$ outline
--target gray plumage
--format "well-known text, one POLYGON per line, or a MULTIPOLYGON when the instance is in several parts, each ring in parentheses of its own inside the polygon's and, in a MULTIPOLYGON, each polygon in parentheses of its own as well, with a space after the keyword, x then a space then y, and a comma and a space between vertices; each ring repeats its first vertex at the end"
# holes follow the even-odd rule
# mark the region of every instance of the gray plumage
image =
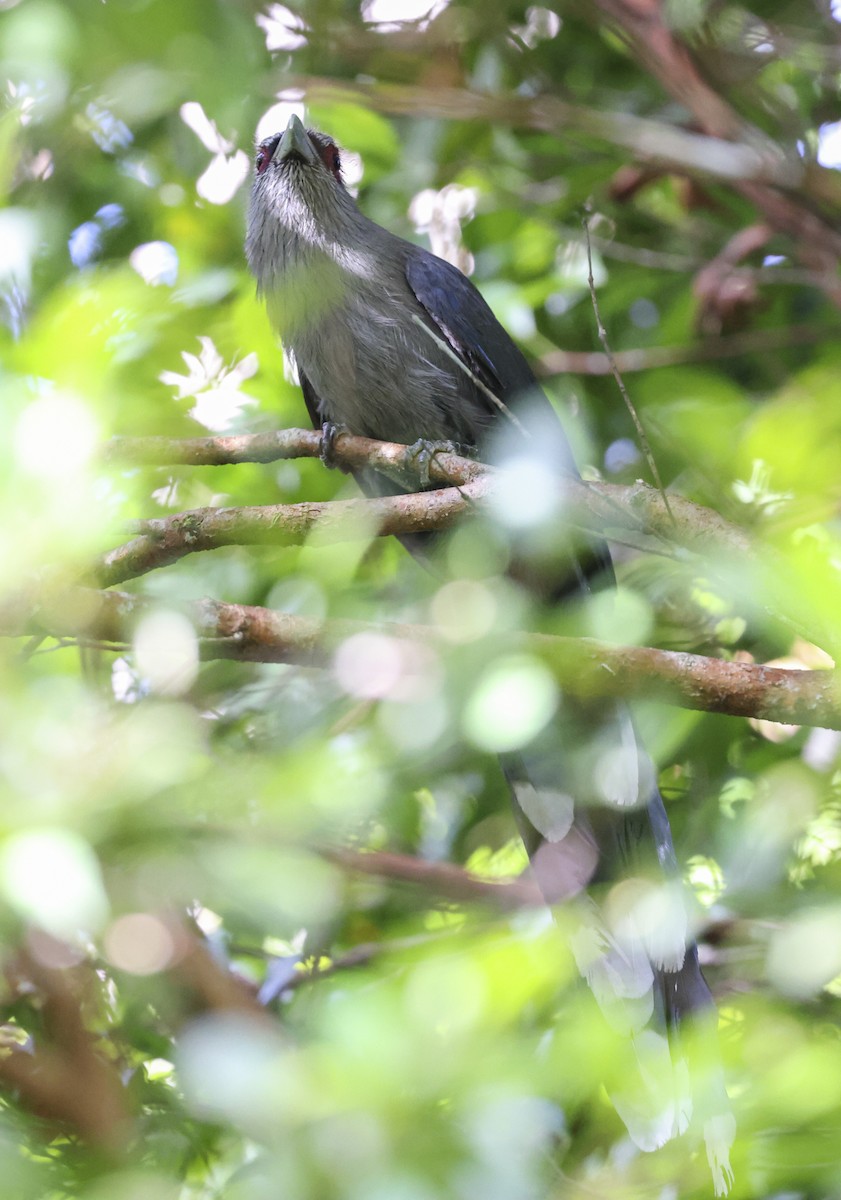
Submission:
MULTIPOLYGON (((559 473, 576 473, 563 430, 526 361, 473 285, 457 269, 366 219, 342 183, 336 144, 324 134, 309 132, 293 116, 285 132, 259 144, 249 214, 246 254, 273 324, 296 364, 313 424, 334 423, 360 435, 408 444, 424 438, 474 445, 485 455, 499 430, 531 442, 559 473)), ((681 1017, 694 1010, 715 1017, 694 944, 687 940, 687 921, 678 887, 666 878, 676 867, 666 812, 623 706, 602 705, 593 722, 570 713, 567 729, 550 729, 520 755, 507 755, 503 764, 535 875, 550 903, 592 879, 611 880, 629 872, 642 878, 665 867, 666 877, 636 890, 630 909, 609 925, 594 907, 581 907, 581 926, 572 949, 608 1021, 638 1039, 639 1063, 670 1060, 667 1042, 651 1023, 658 1013, 673 1042, 674 1090, 668 1095, 617 1097, 616 1104, 638 1144, 649 1150, 686 1128, 692 1106, 677 1042, 681 1017), (601 771, 593 753, 614 766, 601 771)), ((726 1191, 729 1174, 726 1144, 732 1133, 719 1077, 700 1104, 718 1193, 726 1191)), ((566 572, 551 581, 549 593, 561 594, 570 584, 586 589, 589 568, 611 569, 605 546, 596 542, 570 558, 566 572)), ((368 493, 399 490, 393 481, 365 472, 356 477, 368 493)))
POLYGON ((475 288, 457 269, 370 221, 319 155, 333 145, 321 134, 313 142, 295 117, 281 139, 266 139, 264 153, 274 146, 268 166, 255 176, 250 205, 246 254, 273 323, 319 408, 312 418, 340 424, 359 434, 409 444, 421 438, 479 445, 501 414, 485 392, 454 366, 453 355, 461 357, 475 377, 506 406, 520 404, 526 397, 548 417, 541 435, 555 428, 558 467, 574 473, 575 467, 560 428, 527 363, 475 288))

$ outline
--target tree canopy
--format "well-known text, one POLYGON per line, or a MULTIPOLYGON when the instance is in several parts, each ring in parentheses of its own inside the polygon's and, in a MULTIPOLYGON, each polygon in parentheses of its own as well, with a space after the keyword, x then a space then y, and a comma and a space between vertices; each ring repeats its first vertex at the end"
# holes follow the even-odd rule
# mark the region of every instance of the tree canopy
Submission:
MULTIPOLYGON (((607 1096, 623 1087, 628 1050, 596 1013, 565 938, 567 907, 548 915, 529 879, 496 754, 528 745, 566 695, 627 697, 659 773, 707 977, 717 1000, 722 1061, 737 1122, 734 1196, 837 1196, 841 1174, 841 704, 834 664, 841 606, 839 340, 841 11, 829 0, 744 6, 720 0, 561 0, 552 7, 473 0, 227 0, 0 0, 0 372, 3 387, 0 552, 0 880, 3 978, 0 1061, 0 1176, 10 1197, 431 1200, 435 1197, 710 1196, 704 1149, 692 1132, 649 1155, 635 1149, 607 1096), (550 512, 517 503, 517 483, 443 454, 431 466, 438 491, 371 503, 319 460, 320 444, 244 263, 244 219, 255 139, 282 129, 294 111, 343 145, 347 180, 369 217, 465 269, 533 364, 572 441, 584 479, 562 488, 550 512), (575 605, 542 606, 504 574, 512 543, 550 538, 562 521, 611 538, 619 588, 575 605), (417 528, 444 530, 437 572, 424 572, 390 535, 417 528)), ((401 458, 401 450, 340 436, 335 454, 344 467, 401 458)))

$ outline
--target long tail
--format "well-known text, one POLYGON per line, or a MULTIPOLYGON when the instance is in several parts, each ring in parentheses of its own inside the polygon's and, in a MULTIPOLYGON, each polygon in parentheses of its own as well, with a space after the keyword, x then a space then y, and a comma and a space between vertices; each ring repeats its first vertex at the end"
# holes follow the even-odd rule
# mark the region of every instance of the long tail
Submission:
POLYGON ((724 1083, 716 1033, 717 1015, 712 995, 700 969, 697 947, 690 933, 669 822, 647 758, 640 753, 628 713, 620 706, 601 715, 588 739, 566 719, 554 725, 525 754, 508 756, 503 765, 511 788, 515 813, 536 880, 549 905, 572 900, 578 924, 570 942, 573 954, 609 1027, 629 1040, 634 1068, 610 1096, 634 1143, 650 1152, 691 1128, 702 1130, 716 1195, 727 1195, 733 1178, 729 1157, 736 1130, 724 1083), (584 889, 597 883, 605 894, 600 908, 584 889), (605 769, 605 754, 614 756, 605 769))

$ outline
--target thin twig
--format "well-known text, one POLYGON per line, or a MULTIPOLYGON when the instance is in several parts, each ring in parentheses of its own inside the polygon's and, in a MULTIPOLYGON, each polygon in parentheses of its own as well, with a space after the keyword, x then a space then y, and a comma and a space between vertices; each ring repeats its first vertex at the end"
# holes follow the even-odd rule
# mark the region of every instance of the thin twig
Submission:
POLYGON ((667 512, 676 527, 674 516, 652 450, 642 423, 624 384, 608 341, 607 332, 602 319, 597 299, 592 263, 592 256, 588 218, 586 215, 583 223, 586 241, 588 268, 588 282, 594 314, 596 318, 599 339, 610 364, 612 374, 634 424, 642 449, 652 473, 657 488, 661 495, 667 512))

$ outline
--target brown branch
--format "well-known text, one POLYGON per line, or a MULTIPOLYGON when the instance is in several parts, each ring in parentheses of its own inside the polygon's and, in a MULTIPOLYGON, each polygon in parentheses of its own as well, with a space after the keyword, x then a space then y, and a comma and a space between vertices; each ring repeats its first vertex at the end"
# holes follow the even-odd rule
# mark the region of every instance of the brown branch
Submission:
MULTIPOLYGON (((837 331, 827 326, 798 325, 779 329, 758 330, 707 338, 702 342, 686 345, 646 347, 613 352, 616 367, 624 374, 696 362, 712 361, 754 353, 778 350, 785 346, 808 345, 837 336, 837 331)), ((541 357, 536 364, 542 376, 567 373, 602 376, 610 374, 612 367, 607 355, 599 352, 552 350, 541 357)))
POLYGON ((442 898, 457 903, 483 903, 505 910, 527 907, 544 906, 546 902, 540 890, 527 874, 517 879, 502 881, 487 881, 472 875, 462 867, 447 862, 432 862, 401 854, 383 851, 357 851, 345 848, 321 848, 320 853, 330 861, 346 870, 376 876, 417 886, 442 898))
POLYGON ((442 937, 451 937, 452 933, 443 934, 427 934, 383 941, 360 943, 348 950, 330 957, 322 956, 307 960, 284 985, 281 991, 284 995, 305 985, 316 983, 342 972, 366 966, 380 958, 419 948, 423 948, 441 941, 442 937))
MULTIPOLYGON (((681 273, 695 272, 706 266, 707 258, 697 253, 680 253, 657 250, 618 241, 614 238, 601 236, 591 233, 592 244, 602 256, 654 270, 681 273)), ((826 283, 826 273, 811 271, 805 268, 788 267, 775 263, 762 266, 743 266, 739 269, 758 283, 764 284, 821 287, 826 283)), ((810 326, 785 326, 775 330, 759 331, 766 335, 776 334, 778 338, 784 339, 789 329, 800 331, 810 330, 813 336, 828 336, 832 327, 817 328, 810 326)), ((578 228, 560 227, 558 232, 566 242, 574 241, 579 235, 578 228)))
POLYGON ((739 269, 742 261, 766 246, 773 235, 771 227, 766 222, 758 222, 738 230, 720 251, 697 273, 693 283, 693 293, 700 304, 696 324, 704 333, 716 335, 728 326, 743 320, 746 313, 759 302, 759 291, 756 279, 750 272, 739 269))
POLYGON ((91 1050, 86 1068, 82 1071, 77 1057, 71 1063, 58 1051, 48 1048, 29 1053, 21 1049, 13 1049, 0 1060, 0 1090, 7 1092, 13 1090, 25 1108, 40 1118, 69 1128, 109 1155, 119 1157, 128 1139, 129 1123, 123 1120, 125 1113, 124 1097, 116 1073, 91 1050))
POLYGON ((258 1001, 256 987, 230 969, 229 965, 212 954, 206 942, 199 934, 172 918, 169 923, 179 951, 169 971, 179 984, 187 988, 200 1011, 239 1013, 261 1024, 274 1024, 266 1010, 258 1001))
POLYGON ((111 1157, 121 1157, 133 1132, 126 1093, 120 1079, 118 1066, 99 1051, 96 1036, 83 1024, 82 1011, 100 985, 89 963, 70 969, 45 968, 34 956, 22 954, 12 968, 6 967, 17 978, 24 978, 37 989, 44 1014, 45 1038, 30 1052, 17 1048, 0 1058, 0 1089, 15 1091, 23 1105, 37 1116, 69 1128, 111 1157))
POLYGON ((595 5, 625 37, 642 65, 693 115, 708 136, 718 139, 760 138, 759 132, 751 127, 735 111, 700 75, 689 51, 673 34, 663 15, 660 0, 596 0, 595 5))
POLYGON ((787 188, 809 185, 841 196, 841 187, 833 172, 819 170, 816 179, 795 156, 787 157, 766 139, 756 145, 720 139, 623 112, 605 112, 570 104, 553 96, 525 97, 479 93, 457 88, 436 88, 388 83, 345 82, 311 75, 291 78, 289 85, 305 89, 309 103, 333 102, 343 99, 397 115, 424 115, 456 120, 480 120, 515 128, 527 128, 555 134, 570 130, 593 136, 609 144, 627 149, 643 160, 726 181, 752 180, 787 188))
MULTIPOLYGON (((798 671, 645 647, 616 646, 587 639, 521 633, 500 640, 494 650, 528 652, 542 658, 566 693, 589 700, 597 697, 654 698, 694 710, 765 719, 782 723, 841 729, 841 696, 838 672, 825 670, 798 671)), ((378 625, 349 620, 320 621, 253 606, 230 604, 208 599, 185 607, 201 640, 202 658, 254 662, 285 662, 317 667, 330 664, 335 648, 350 636, 373 631, 445 648, 439 629, 396 624, 378 625)), ((54 635, 127 642, 136 621, 153 608, 153 602, 138 596, 77 588, 63 593, 64 601, 44 604, 34 612, 0 615, 0 633, 11 637, 35 630, 54 635)))
MULTIPOLYGON (((675 36, 663 14, 661 0, 596 0, 595 5, 625 37, 636 57, 670 95, 688 108, 703 133, 714 143, 709 150, 713 162, 723 148, 743 147, 747 138, 758 146, 768 143, 703 79, 688 49, 675 36)), ((798 243, 802 260, 822 277, 822 287, 829 300, 841 308, 841 286, 836 278, 841 251, 841 234, 809 205, 816 203, 836 213, 841 202, 841 185, 835 173, 813 165, 802 165, 795 173, 791 157, 783 159, 792 173, 786 182, 783 169, 773 172, 742 171, 732 178, 733 186, 761 212, 768 223, 798 243)))
MULTIPOLYGON (((92 963, 62 968, 45 967, 33 953, 21 952, 5 966, 7 988, 16 996, 34 997, 43 1015, 44 1034, 32 1048, 4 1043, 0 1057, 0 1093, 14 1092, 20 1104, 37 1117, 66 1133, 70 1130, 111 1158, 121 1158, 135 1132, 130 1107, 130 1094, 120 1078, 120 1062, 100 1051, 96 1036, 84 1025, 83 1012, 97 1007, 99 981, 92 963)), ((264 1024, 276 1024, 256 998, 256 989, 211 955, 204 941, 173 914, 166 919, 177 951, 169 973, 190 992, 194 1006, 200 1011, 236 1011, 264 1024)), ((178 1018, 184 1021, 183 995, 178 1018)))
POLYGON ((661 164, 691 175, 699 175, 727 182, 749 200, 773 227, 798 242, 802 259, 830 300, 841 307, 841 286, 835 277, 841 250, 841 235, 810 206, 819 205, 832 213, 841 208, 841 183, 838 173, 813 164, 804 164, 794 153, 786 154, 744 120, 702 79, 687 49, 675 38, 662 17, 658 0, 596 0, 596 6, 625 36, 637 57, 666 90, 690 111, 703 132, 699 133, 626 113, 599 111, 569 104, 553 96, 524 97, 485 95, 458 88, 428 88, 406 85, 337 81, 305 75, 289 82, 304 89, 311 103, 346 98, 392 114, 424 114, 459 120, 480 120, 557 134, 562 130, 574 130, 628 150, 645 163, 661 164))
MULTIPOLYGON (((105 554, 93 571, 101 586, 112 586, 170 564, 190 554, 232 545, 298 546, 317 530, 320 545, 340 543, 366 536, 403 535, 447 530, 460 520, 476 515, 493 490, 493 477, 489 475, 464 486, 390 497, 282 505, 191 510, 142 522, 144 534, 105 554)), ((655 550, 676 545, 713 557, 722 554, 752 556, 749 537, 713 511, 676 496, 670 496, 668 510, 660 493, 644 484, 616 485, 569 479, 558 483, 567 523, 615 541, 623 541, 623 533, 662 540, 655 550)))
POLYGON ((318 457, 321 444, 321 433, 308 429, 285 429, 268 433, 176 439, 158 436, 140 437, 114 437, 104 445, 101 455, 104 461, 118 464, 125 463, 135 466, 186 465, 192 466, 237 464, 246 462, 267 463, 283 459, 302 457, 318 457))
MULTIPOLYGON (((450 454, 438 454, 430 465, 431 478, 467 481, 458 488, 367 500, 189 511, 141 523, 142 535, 106 554, 91 574, 102 584, 109 587, 197 552, 234 544, 298 545, 316 529, 322 545, 356 538, 441 530, 479 511, 495 484, 496 474, 484 465, 450 454)), ((660 494, 640 482, 629 487, 571 479, 560 480, 566 523, 610 540, 690 562, 693 554, 702 559, 703 569, 727 580, 730 568, 750 569, 752 590, 765 598, 765 608, 778 614, 799 634, 831 650, 836 642, 820 615, 810 610, 792 584, 785 563, 771 547, 755 548, 745 532, 724 520, 719 514, 674 494, 669 497, 670 514, 660 494)), ((289 430, 276 437, 202 438, 183 441, 155 438, 122 440, 111 453, 130 459, 204 464, 265 457, 269 454, 316 454, 321 436, 308 430, 289 430)), ((41 607, 41 626, 55 636, 76 636, 86 627, 84 616, 67 610, 67 591, 60 589, 57 603, 51 602, 48 588, 11 598, 0 610, 0 629, 8 633, 28 628, 29 614, 41 607)), ((376 442, 343 434, 336 439, 334 455, 339 465, 356 468, 373 465, 390 470, 417 471, 417 463, 402 445, 376 442)), ((98 634, 92 625, 87 632, 90 640, 125 639, 118 626, 98 634)))
MULTIPOLYGON (((93 573, 102 586, 112 586, 174 562, 189 554, 235 544, 289 545, 302 543, 316 528, 322 545, 365 536, 399 535, 449 529, 456 520, 475 514, 494 488, 494 472, 484 464, 442 452, 434 457, 428 470, 432 481, 458 485, 440 490, 381 498, 236 508, 208 508, 191 510, 137 523, 142 535, 104 555, 93 573)), ((566 521, 587 531, 621 542, 623 533, 660 539, 659 550, 673 543, 711 557, 752 555, 750 539, 718 514, 673 494, 667 502, 654 490, 641 483, 628 486, 586 482, 571 478, 560 480, 566 521)), ((108 455, 127 461, 203 465, 266 460, 271 453, 281 457, 313 456, 320 451, 320 435, 307 430, 285 430, 278 434, 180 440, 160 438, 120 439, 109 446, 108 455)), ((417 476, 419 467, 405 446, 339 434, 333 456, 343 468, 355 470, 367 467, 417 476)))
POLYGON ((104 555, 93 571, 102 586, 111 586, 168 565, 192 553, 211 550, 230 545, 270 545, 276 547, 301 544, 317 529, 320 544, 343 542, 370 535, 409 534, 450 528, 456 520, 468 515, 473 503, 488 494, 490 481, 479 479, 461 489, 454 488, 382 498, 231 508, 203 508, 142 522, 144 534, 104 555))
MULTIPOLYGON (((370 534, 381 536, 445 529, 488 489, 486 466, 454 454, 438 452, 427 466, 429 479, 458 486, 462 491, 436 491, 379 499, 194 510, 136 523, 141 535, 102 557, 94 572, 98 582, 108 587, 170 564, 191 553, 237 544, 293 545, 302 543, 316 528, 325 544, 370 534)), ((158 437, 113 439, 104 449, 105 459, 147 465, 223 465, 303 457, 319 457, 322 445, 321 434, 312 430, 290 429, 268 434, 176 439, 158 437)), ((401 473, 421 485, 419 459, 408 447, 341 433, 330 452, 337 465, 348 471, 369 468, 401 473)))
MULTIPOLYGON (((207 466, 270 462, 304 457, 318 458, 322 448, 322 433, 309 429, 283 429, 269 433, 179 439, 155 436, 133 438, 117 436, 105 444, 102 455, 106 462, 125 463, 134 466, 165 466, 170 465, 207 466)), ((419 479, 417 456, 411 454, 406 446, 342 433, 335 440, 332 455, 338 465, 349 471, 370 468, 386 471, 400 471, 419 479)), ((486 473, 488 469, 473 460, 439 451, 429 464, 429 477, 432 481, 450 484, 466 484, 486 473)))

